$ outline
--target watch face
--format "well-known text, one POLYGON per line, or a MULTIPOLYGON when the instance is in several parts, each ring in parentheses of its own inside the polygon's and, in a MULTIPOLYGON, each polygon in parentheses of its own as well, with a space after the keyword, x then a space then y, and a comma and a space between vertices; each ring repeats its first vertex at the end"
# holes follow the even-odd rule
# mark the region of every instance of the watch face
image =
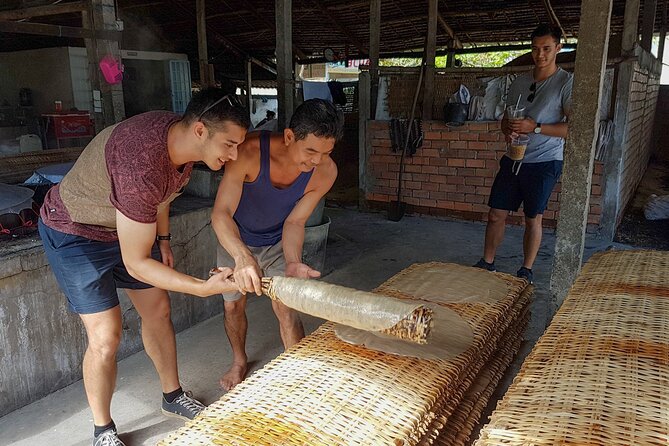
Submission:
POLYGON ((541 128, 542 127, 539 126, 535 127, 534 132, 536 134, 540 134, 541 132, 541 128))

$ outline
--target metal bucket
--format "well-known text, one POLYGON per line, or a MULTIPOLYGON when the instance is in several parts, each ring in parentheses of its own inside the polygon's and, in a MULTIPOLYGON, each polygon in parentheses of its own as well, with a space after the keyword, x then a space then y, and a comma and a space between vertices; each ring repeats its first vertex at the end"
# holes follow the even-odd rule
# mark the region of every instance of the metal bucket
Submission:
POLYGON ((326 254, 326 246, 330 222, 331 221, 329 217, 325 216, 319 225, 305 227, 305 234, 303 246, 303 262, 312 268, 325 274, 324 270, 326 254))

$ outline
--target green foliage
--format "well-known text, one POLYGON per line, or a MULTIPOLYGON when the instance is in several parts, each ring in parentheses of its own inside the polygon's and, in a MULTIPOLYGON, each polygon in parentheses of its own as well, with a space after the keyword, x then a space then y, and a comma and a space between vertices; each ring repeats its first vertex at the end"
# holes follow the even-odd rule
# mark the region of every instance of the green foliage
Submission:
MULTIPOLYGON (((462 63, 462 67, 500 67, 519 56, 529 52, 522 50, 505 51, 471 54, 461 54, 456 56, 462 63)), ((380 59, 380 66, 391 66, 414 67, 420 65, 420 59, 416 58, 394 58, 390 59, 380 59)), ((436 67, 446 67, 447 56, 437 56, 435 63, 436 67)))
POLYGON ((415 58, 392 58, 390 59, 380 59, 379 66, 392 66, 409 67, 413 67, 420 66, 421 59, 415 58))

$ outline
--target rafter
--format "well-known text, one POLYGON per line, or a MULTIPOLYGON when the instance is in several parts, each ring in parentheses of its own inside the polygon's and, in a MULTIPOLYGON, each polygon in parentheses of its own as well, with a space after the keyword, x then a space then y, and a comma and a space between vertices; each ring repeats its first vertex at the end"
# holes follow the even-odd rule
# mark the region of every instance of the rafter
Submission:
MULTIPOLYGON (((255 64, 263 68, 273 74, 276 74, 276 68, 272 66, 272 64, 267 61, 261 60, 248 54, 240 48, 218 32, 217 28, 208 24, 206 27, 207 33, 211 33, 212 37, 216 39, 221 44, 226 48, 238 56, 249 60, 255 64)), ((190 15, 191 17, 195 16, 194 8, 187 8, 177 0, 166 0, 176 8, 190 15)))
POLYGON ((368 51, 365 45, 362 44, 359 38, 354 35, 350 30, 339 22, 331 11, 319 0, 313 0, 314 3, 321 11, 340 32, 345 35, 348 39, 358 50, 362 54, 367 55, 368 51))
POLYGON ((454 48, 462 48, 463 46, 460 40, 457 36, 452 28, 448 24, 444 19, 441 13, 437 13, 437 18, 440 25, 452 39, 454 48))
MULTIPOLYGON (((275 29, 275 24, 264 15, 257 10, 250 2, 244 0, 240 3, 242 3, 250 10, 253 15, 267 25, 271 29, 275 29)), ((297 45, 293 44, 292 47, 293 52, 299 57, 297 58, 303 59, 306 57, 304 51, 301 50, 297 45)))
POLYGON ((13 10, 3 11, 0 12, 0 21, 11 20, 21 20, 30 18, 63 14, 81 12, 88 8, 86 1, 76 1, 75 2, 23 8, 13 10))
POLYGON ((542 0, 553 25, 559 27, 561 31, 564 38, 566 39, 566 34, 565 30, 562 26, 551 4, 550 0, 542 0))
POLYGON ((98 39, 109 40, 120 40, 121 36, 121 32, 113 30, 92 30, 80 27, 74 27, 54 25, 38 23, 10 21, 0 21, 0 32, 28 34, 40 35, 56 37, 83 38, 93 38, 95 35, 98 39))

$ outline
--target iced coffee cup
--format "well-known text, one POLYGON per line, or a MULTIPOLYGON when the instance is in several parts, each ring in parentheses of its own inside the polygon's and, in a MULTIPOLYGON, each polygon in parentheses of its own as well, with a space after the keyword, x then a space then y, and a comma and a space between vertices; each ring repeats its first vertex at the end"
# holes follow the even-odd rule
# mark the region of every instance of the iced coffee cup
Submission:
POLYGON ((525 135, 518 135, 511 138, 511 143, 510 143, 507 156, 512 160, 517 161, 522 161, 525 155, 526 150, 529 140, 529 136, 525 135))
POLYGON ((524 107, 513 105, 506 107, 507 120, 520 120, 525 118, 525 107, 524 107))

